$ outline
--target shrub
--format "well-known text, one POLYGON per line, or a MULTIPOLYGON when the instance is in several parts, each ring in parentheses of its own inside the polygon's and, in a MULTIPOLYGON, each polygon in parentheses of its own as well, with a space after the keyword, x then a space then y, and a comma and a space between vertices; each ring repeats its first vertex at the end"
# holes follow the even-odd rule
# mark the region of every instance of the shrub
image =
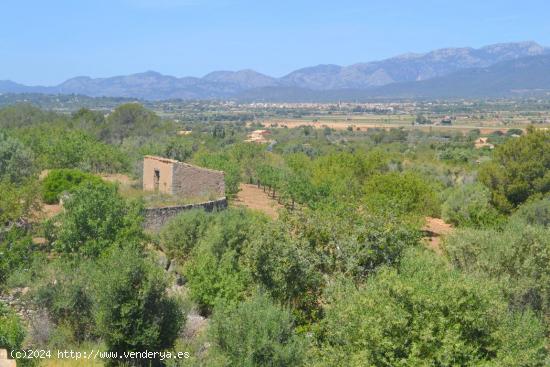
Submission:
POLYGON ((444 220, 456 226, 481 228, 494 225, 498 223, 500 219, 499 213, 490 203, 490 190, 479 184, 465 184, 454 188, 448 195, 442 206, 442 216, 444 220))
POLYGON ((251 367, 256 366, 301 366, 305 349, 305 342, 294 333, 292 317, 288 311, 275 305, 264 295, 257 295, 233 308, 216 308, 209 331, 214 345, 210 352, 220 365, 251 367))
POLYGON ((5 348, 9 351, 20 349, 25 335, 25 330, 17 315, 1 302, 0 305, 0 348, 5 348))
POLYGON ((6 179, 15 184, 21 183, 34 172, 33 161, 33 156, 32 152, 16 139, 9 137, 0 131, 0 180, 6 179))
POLYGON ((53 204, 58 202, 62 193, 65 192, 70 192, 80 185, 89 182, 98 185, 104 184, 107 185, 100 177, 74 169, 54 169, 49 172, 42 182, 42 193, 44 202, 48 204, 53 204))
POLYGON ((531 195, 550 192, 550 132, 540 131, 530 129, 527 134, 515 139, 510 139, 495 149, 493 160, 482 167, 479 174, 480 181, 491 190, 492 200, 496 207, 505 212, 510 212, 513 208, 526 201, 531 195))
POLYGON ((144 254, 134 249, 127 248, 114 251, 101 261, 99 270, 94 279, 95 292, 97 299, 97 305, 94 314, 98 332, 109 351, 121 353, 131 351, 162 351, 172 346, 183 323, 184 318, 176 301, 167 295, 167 284, 162 271, 148 260, 144 258, 144 254))
POLYGON ((521 309, 530 307, 550 318, 550 230, 542 227, 535 227, 511 221, 503 231, 491 230, 466 230, 458 231, 452 235, 447 237, 444 243, 444 250, 447 256, 455 267, 468 273, 475 273, 497 280, 501 285, 503 291, 507 296, 512 306, 521 309))
POLYGON ((15 185, 11 182, 7 180, 0 180, 0 227, 8 226, 16 222, 25 223, 40 209, 40 201, 39 186, 36 181, 28 181, 24 183, 15 185))
POLYGON ((400 173, 398 172, 393 172, 385 174, 376 175, 367 180, 364 190, 365 193, 364 202, 369 211, 376 213, 379 212, 388 212, 398 215, 406 215, 410 214, 421 215, 436 215, 439 211, 439 202, 434 188, 421 176, 413 172, 400 173))
POLYGON ((338 283, 327 293, 326 315, 316 335, 317 344, 311 351, 309 365, 320 366, 388 366, 450 365, 473 366, 483 365, 500 366, 543 366, 546 356, 544 330, 539 320, 530 313, 510 313, 497 288, 490 284, 449 269, 446 263, 427 251, 410 251, 397 270, 386 266, 359 288, 348 282, 338 283))
POLYGON ((128 204, 118 193, 116 187, 109 185, 96 185, 91 182, 87 182, 75 189, 70 197, 64 205, 65 211, 61 216, 59 226, 54 229, 54 246, 57 251, 67 254, 77 254, 87 257, 97 257, 107 248, 116 244, 120 245, 135 244, 141 243, 143 235, 141 224, 142 220, 141 213, 141 207, 138 203, 128 204))
POLYGON ((64 343, 79 343, 95 335, 95 325, 92 312, 94 303, 94 295, 92 294, 91 275, 95 269, 92 262, 70 262, 63 259, 59 259, 49 264, 46 269, 42 269, 42 273, 38 281, 33 284, 33 299, 36 305, 47 310, 49 318, 58 326, 57 335, 61 331, 64 335, 64 343))
POLYGON ((545 198, 537 200, 531 201, 521 205, 517 210, 512 216, 512 220, 519 221, 532 225, 550 226, 550 198, 545 198))
POLYGON ((7 278, 17 270, 30 266, 34 257, 40 255, 35 253, 32 242, 31 237, 25 234, 24 231, 17 228, 13 228, 8 232, 3 234, 4 238, 1 239, 0 244, 0 287, 6 282, 7 278))
POLYGON ((250 285, 250 275, 248 271, 241 263, 241 257, 247 243, 257 235, 257 231, 266 220, 262 217, 251 213, 245 210, 235 209, 230 209, 216 214, 204 236, 198 242, 184 268, 184 273, 187 279, 191 297, 199 304, 200 309, 203 314, 208 314, 216 304, 221 303, 233 304, 241 301, 250 285))
POLYGON ((203 210, 193 210, 181 214, 169 221, 162 229, 159 236, 161 246, 168 255, 180 259, 184 259, 188 258, 191 252, 196 245, 199 239, 203 237, 207 228, 212 221, 212 215, 207 213, 203 210))
POLYGON ((253 280, 281 304, 291 306, 293 310, 297 311, 300 323, 306 319, 314 319, 319 310, 317 300, 323 284, 322 274, 318 270, 318 257, 313 251, 309 250, 306 242, 292 237, 286 227, 275 224, 263 230, 261 235, 256 237, 251 240, 245 251, 245 263, 251 274, 253 280))

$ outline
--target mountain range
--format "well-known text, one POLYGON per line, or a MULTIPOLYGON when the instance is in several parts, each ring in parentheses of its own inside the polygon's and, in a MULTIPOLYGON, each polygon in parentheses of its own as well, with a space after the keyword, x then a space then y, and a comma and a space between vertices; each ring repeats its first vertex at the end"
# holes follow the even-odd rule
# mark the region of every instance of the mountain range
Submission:
POLYGON ((451 48, 441 49, 422 54, 406 54, 379 61, 353 64, 348 66, 330 65, 320 65, 296 70, 279 79, 250 70, 212 72, 201 78, 193 77, 178 78, 151 71, 130 75, 105 78, 75 77, 55 86, 26 86, 10 81, 0 81, 0 93, 79 94, 94 97, 123 97, 150 100, 183 99, 231 99, 255 101, 324 101, 387 98, 434 98, 503 97, 530 94, 550 94, 550 49, 533 42, 495 44, 479 48, 451 48))

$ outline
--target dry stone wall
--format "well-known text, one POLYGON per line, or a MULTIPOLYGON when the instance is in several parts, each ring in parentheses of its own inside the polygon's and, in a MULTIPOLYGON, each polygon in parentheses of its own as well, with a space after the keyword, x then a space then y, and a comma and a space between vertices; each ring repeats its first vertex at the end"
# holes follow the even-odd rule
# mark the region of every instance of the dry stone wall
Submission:
POLYGON ((194 209, 201 209, 210 212, 222 210, 226 209, 228 204, 226 197, 220 199, 201 203, 178 206, 174 206, 155 208, 149 208, 145 209, 144 218, 144 227, 149 230, 157 231, 172 218, 181 213, 187 211, 194 209))
POLYGON ((206 197, 211 196, 217 198, 223 197, 225 193, 224 172, 198 167, 184 163, 178 163, 173 165, 173 171, 172 175, 173 179, 172 184, 172 194, 190 198, 197 197, 206 197))

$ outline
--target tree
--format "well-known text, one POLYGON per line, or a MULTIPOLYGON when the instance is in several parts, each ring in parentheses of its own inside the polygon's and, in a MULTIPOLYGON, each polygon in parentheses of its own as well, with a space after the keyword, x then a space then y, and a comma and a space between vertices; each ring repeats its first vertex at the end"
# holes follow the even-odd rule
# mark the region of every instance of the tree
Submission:
POLYGON ((233 308, 216 308, 209 331, 214 344, 211 353, 214 361, 211 365, 224 365, 248 367, 259 366, 301 366, 305 349, 305 343, 294 331, 292 317, 288 311, 275 305, 264 295, 259 294, 233 308))
POLYGON ((544 194, 550 192, 550 132, 530 128, 527 134, 515 139, 510 139, 495 149, 493 160, 481 167, 479 175, 479 180, 491 190, 492 201, 497 208, 504 212, 509 212, 520 204, 524 202, 531 196, 537 194, 544 194))
POLYGON ((141 213, 141 206, 137 203, 129 204, 119 195, 115 186, 103 184, 98 185, 88 182, 75 189, 64 205, 65 210, 60 219, 60 224, 54 234, 55 239, 54 246, 60 253, 75 254, 93 258, 99 256, 105 249, 116 244, 120 245, 135 244, 141 243, 143 235, 141 225, 142 220, 141 213))
POLYGON ((153 130, 159 127, 160 123, 160 119, 153 112, 148 110, 141 105, 136 103, 127 103, 117 107, 112 114, 107 117, 107 125, 108 133, 104 133, 103 135, 108 136, 116 142, 122 144, 126 138, 136 135, 141 136, 150 136, 153 130))
POLYGON ((319 366, 417 366, 428 365, 447 366, 451 365, 470 366, 543 366, 547 356, 545 348, 544 327, 532 313, 510 313, 498 289, 490 283, 449 269, 446 263, 427 251, 416 250, 408 253, 398 268, 384 267, 358 289, 348 281, 338 282, 327 293, 325 316, 316 335, 317 344, 311 351, 308 365, 319 366))
MULTIPOLYGON (((101 262, 99 270, 94 281, 97 303, 94 313, 99 334, 104 341, 109 351, 121 353, 132 351, 162 351, 173 346, 174 342, 183 323, 184 318, 176 301, 167 295, 167 284, 161 269, 157 267, 139 251, 128 247, 122 250, 115 250, 101 262)), ((145 365, 151 361, 132 361, 145 365)))

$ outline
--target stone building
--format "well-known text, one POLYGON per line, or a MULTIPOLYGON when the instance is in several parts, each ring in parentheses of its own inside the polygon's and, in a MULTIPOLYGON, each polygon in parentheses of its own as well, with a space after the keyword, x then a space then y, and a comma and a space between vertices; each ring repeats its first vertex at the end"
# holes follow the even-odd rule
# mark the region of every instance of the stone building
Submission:
POLYGON ((220 198, 225 196, 225 189, 224 172, 200 167, 170 159, 154 156, 145 156, 143 166, 143 191, 156 191, 172 195, 176 195, 188 198, 220 198))

